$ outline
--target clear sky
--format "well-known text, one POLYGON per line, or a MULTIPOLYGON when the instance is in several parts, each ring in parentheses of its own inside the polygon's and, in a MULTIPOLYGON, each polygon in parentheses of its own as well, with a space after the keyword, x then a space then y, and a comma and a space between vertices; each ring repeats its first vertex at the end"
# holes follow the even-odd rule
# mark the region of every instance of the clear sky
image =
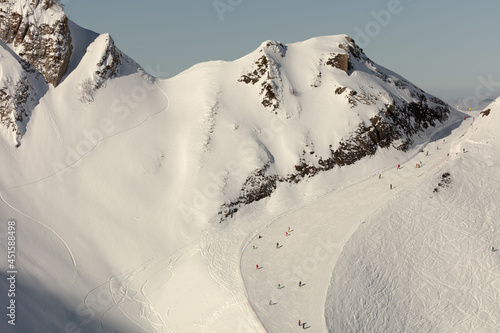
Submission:
POLYGON ((263 41, 271 39, 289 43, 325 35, 346 34, 354 38, 373 61, 400 74, 424 90, 448 101, 461 97, 484 99, 497 97, 500 93, 500 0, 346 0, 342 1, 324 0, 125 0, 62 0, 68 17, 81 26, 100 33, 109 32, 120 49, 144 67, 158 68, 172 76, 200 62, 212 60, 234 60, 256 49, 263 41))

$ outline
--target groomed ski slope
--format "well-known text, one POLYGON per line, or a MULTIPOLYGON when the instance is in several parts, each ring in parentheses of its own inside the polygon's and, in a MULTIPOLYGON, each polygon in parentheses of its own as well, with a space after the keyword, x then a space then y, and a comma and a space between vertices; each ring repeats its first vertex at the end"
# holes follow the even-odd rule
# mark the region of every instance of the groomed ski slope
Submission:
MULTIPOLYGON (((372 177, 327 195, 315 202, 277 218, 258 230, 249 240, 241 259, 241 270, 250 303, 268 332, 290 332, 304 329, 298 326, 298 320, 302 320, 309 332, 497 332, 500 324, 500 253, 490 251, 492 245, 500 247, 498 195, 500 187, 498 139, 494 131, 484 127, 498 122, 497 114, 484 118, 477 112, 466 119, 436 133, 423 149, 425 153, 418 153, 397 167, 382 171, 380 180, 375 168, 372 177), (450 172, 451 184, 438 187, 442 173, 450 172), (289 226, 292 232, 285 236, 289 226), (423 167, 415 168, 422 161, 423 167), (299 280, 305 285, 298 287, 299 280)), ((369 167, 374 167, 371 162, 359 161, 369 167)), ((245 328, 249 332, 257 330, 245 328)))

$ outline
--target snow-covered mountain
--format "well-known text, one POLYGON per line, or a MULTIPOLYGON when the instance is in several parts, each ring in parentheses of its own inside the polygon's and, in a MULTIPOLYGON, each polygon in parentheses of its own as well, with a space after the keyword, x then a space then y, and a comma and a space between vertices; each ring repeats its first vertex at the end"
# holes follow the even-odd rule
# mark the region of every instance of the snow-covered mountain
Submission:
MULTIPOLYGON (((200 332, 277 331, 283 320, 266 316, 268 299, 253 286, 254 273, 273 274, 270 268, 248 271, 245 260, 253 260, 247 250, 256 234, 293 220, 297 231, 304 222, 321 234, 322 217, 345 216, 350 226, 340 230, 337 252, 332 252, 322 269, 310 308, 326 330, 324 318, 328 282, 343 244, 359 225, 358 214, 365 218, 389 202, 389 194, 370 191, 372 198, 361 196, 363 186, 374 187, 366 179, 412 159, 436 139, 454 135, 462 117, 437 98, 429 95, 400 76, 372 62, 347 35, 321 37, 286 45, 276 41, 265 41, 253 53, 231 62, 216 61, 199 64, 168 80, 157 79, 120 51, 108 34, 97 35, 70 22, 55 1, 11 0, 0 3, 1 29, 0 59, 1 169, 9 171, 0 174, 0 219, 17 221, 19 306, 17 332, 48 331, 200 332), (32 42, 43 46, 35 56, 32 42), (329 199, 345 202, 346 211, 329 199)), ((309 248, 305 245, 296 250, 307 256, 309 248)), ((261 248, 270 261, 274 252, 261 248)), ((0 327, 10 329, 4 321, 0 327)))

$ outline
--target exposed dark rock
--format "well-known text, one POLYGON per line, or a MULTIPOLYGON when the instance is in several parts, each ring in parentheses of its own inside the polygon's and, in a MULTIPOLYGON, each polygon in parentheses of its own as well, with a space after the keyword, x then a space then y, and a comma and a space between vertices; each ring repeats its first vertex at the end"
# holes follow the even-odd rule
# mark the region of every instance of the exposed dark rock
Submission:
POLYGON ((221 221, 237 212, 239 206, 258 201, 271 195, 277 187, 277 176, 273 175, 268 175, 267 172, 270 164, 266 164, 263 168, 255 170, 253 173, 248 176, 242 188, 240 196, 235 200, 229 203, 222 205, 219 214, 223 215, 221 221))
MULTIPOLYGON (((360 123, 355 131, 347 138, 340 141, 337 149, 330 148, 331 155, 326 157, 317 157, 315 165, 303 157, 295 167, 296 172, 282 176, 268 174, 269 164, 251 174, 247 179, 237 199, 222 206, 220 213, 222 217, 221 221, 237 212, 240 206, 261 200, 271 195, 277 187, 278 182, 296 183, 316 175, 320 172, 353 164, 363 158, 374 155, 379 148, 386 148, 391 146, 396 149, 406 151, 413 142, 412 135, 422 131, 430 126, 436 126, 436 121, 443 122, 448 118, 449 111, 445 103, 438 99, 434 99, 435 106, 431 107, 426 103, 428 99, 423 95, 417 95, 420 99, 419 103, 413 102, 407 104, 394 102, 386 106, 386 110, 382 110, 379 115, 370 118, 370 124, 360 123)), ((349 96, 359 95, 350 90, 349 96)), ((309 156, 315 155, 314 151, 310 150, 309 156)), ((345 88, 337 88, 344 92, 345 88)))
POLYGON ((335 93, 339 95, 343 93, 344 93, 347 88, 348 87, 338 87, 335 91, 335 93))
POLYGON ((439 188, 446 188, 450 186, 451 182, 451 176, 449 172, 445 172, 447 173, 443 173, 438 183, 438 187, 434 188, 433 192, 435 193, 439 192, 439 188))
POLYGON ((347 54, 339 53, 337 54, 331 54, 331 57, 326 60, 326 65, 333 66, 331 67, 337 68, 343 71, 347 74, 349 75, 349 70, 353 69, 352 65, 349 60, 351 55, 347 54))
POLYGON ((119 74, 120 66, 124 60, 124 56, 116 46, 113 40, 107 33, 98 37, 106 39, 104 42, 105 46, 102 57, 96 65, 97 67, 92 78, 89 78, 78 84, 77 90, 80 97, 80 101, 89 103, 93 101, 94 92, 104 86, 108 80, 114 78, 119 74))
POLYGON ((262 103, 265 107, 277 114, 276 110, 280 107, 280 98, 281 94, 279 86, 276 82, 281 82, 279 70, 280 66, 268 53, 272 52, 282 57, 286 54, 286 46, 277 42, 271 41, 266 43, 264 48, 260 51, 264 53, 253 65, 252 71, 242 75, 237 81, 255 85, 255 84, 260 82, 261 86, 260 96, 261 94, 263 96, 262 103))
POLYGON ((23 75, 16 81, 12 81, 12 79, 8 78, 3 82, 6 86, 0 85, 0 124, 14 133, 17 141, 18 146, 20 141, 26 130, 26 125, 31 115, 31 107, 33 103, 38 96, 31 86, 27 76, 23 75))
POLYGON ((4 0, 0 2, 0 38, 15 49, 17 54, 29 64, 41 73, 45 78, 47 82, 57 86, 66 72, 69 62, 72 50, 70 31, 67 18, 58 4, 52 0, 18 0, 24 3, 23 8, 33 8, 33 11, 27 10, 22 13, 16 12, 16 1, 4 0), (50 24, 38 22, 48 22, 40 16, 44 16, 52 18, 52 14, 45 13, 46 10, 52 10, 56 13, 55 17, 50 24))
POLYGON ((490 114, 491 109, 486 109, 488 110, 485 110, 479 113, 482 115, 482 117, 487 116, 490 114))
POLYGON ((267 72, 268 74, 268 60, 266 55, 263 55, 256 61, 254 66, 255 68, 252 72, 245 74, 244 73, 238 81, 241 82, 256 84, 267 72))

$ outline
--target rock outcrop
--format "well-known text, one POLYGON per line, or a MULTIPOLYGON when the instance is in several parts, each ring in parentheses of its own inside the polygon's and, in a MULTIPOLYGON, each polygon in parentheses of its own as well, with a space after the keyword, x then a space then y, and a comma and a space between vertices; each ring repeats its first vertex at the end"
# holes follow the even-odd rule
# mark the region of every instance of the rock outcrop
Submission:
POLYGON ((91 103, 94 99, 94 92, 104 86, 108 80, 116 77, 120 72, 120 66, 125 62, 129 63, 132 61, 122 53, 116 46, 109 34, 101 34, 89 47, 86 53, 97 53, 101 55, 95 59, 86 59, 83 61, 91 61, 95 69, 91 74, 91 76, 81 82, 77 86, 77 91, 81 102, 86 102, 91 103), (89 52, 90 49, 94 52, 89 52))
POLYGON ((274 41, 268 41, 263 44, 258 52, 263 54, 254 63, 252 70, 242 75, 237 81, 254 85, 260 82, 260 94, 262 97, 262 104, 277 115, 276 109, 279 109, 282 93, 279 82, 281 81, 280 74, 280 63, 275 58, 281 58, 285 57, 287 48, 282 43, 274 41))
POLYGON ((61 81, 67 70, 72 51, 72 44, 68 20, 61 7, 55 0, 2 0, 0 4, 0 38, 7 44, 24 60, 43 75, 48 83, 57 86, 61 81))
POLYGON ((0 41, 0 123, 0 127, 7 130, 6 132, 13 138, 15 145, 19 146, 21 138, 25 134, 27 124, 34 108, 47 87, 47 84, 41 75, 31 66, 12 52, 4 43, 0 41))

